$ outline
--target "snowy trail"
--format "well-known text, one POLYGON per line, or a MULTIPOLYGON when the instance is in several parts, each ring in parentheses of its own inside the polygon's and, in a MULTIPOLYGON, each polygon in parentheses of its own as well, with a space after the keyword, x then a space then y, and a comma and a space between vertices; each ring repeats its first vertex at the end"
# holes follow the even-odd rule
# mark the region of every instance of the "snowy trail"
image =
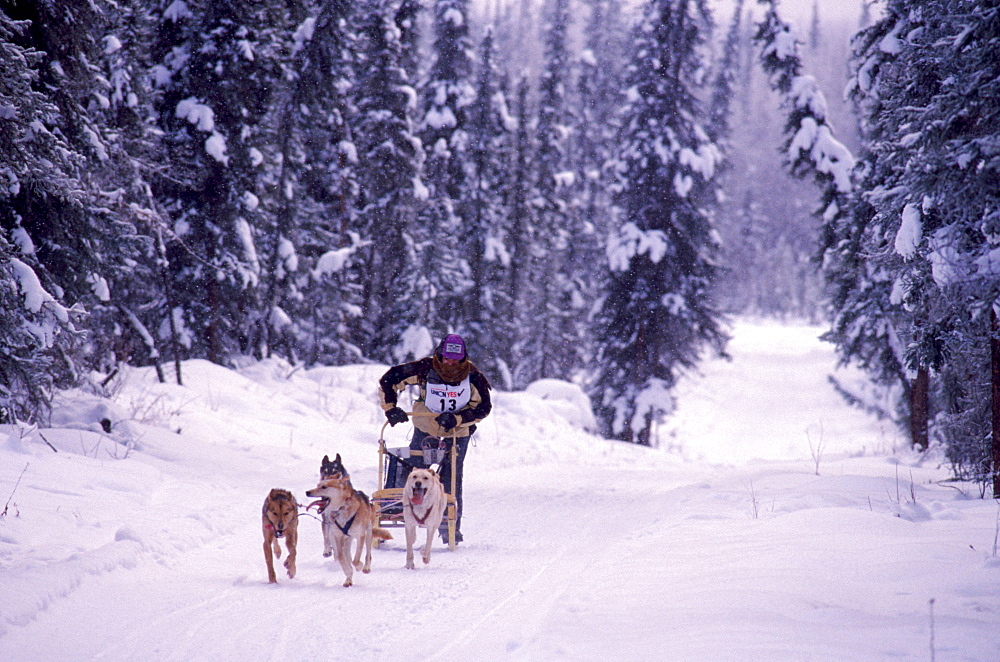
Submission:
MULTIPOLYGON (((468 528, 471 541, 452 554, 438 545, 430 565, 407 572, 399 540, 375 552, 373 574, 359 577, 354 588, 342 589, 340 567, 320 557, 319 523, 303 520, 298 579, 270 586, 265 583, 256 527, 243 524, 203 545, 156 563, 94 577, 27 627, 7 637, 0 651, 33 650, 30 659, 188 660, 197 659, 343 659, 366 660, 429 659, 621 659, 623 650, 640 659, 659 658, 664 650, 675 650, 679 659, 727 659, 727 651, 740 650, 756 659, 801 659, 818 653, 816 641, 826 641, 847 619, 856 630, 837 634, 839 646, 827 652, 837 659, 880 660, 888 656, 919 657, 911 642, 882 637, 883 643, 872 648, 870 622, 896 621, 899 628, 919 631, 925 622, 924 599, 903 599, 911 613, 893 614, 898 598, 869 595, 862 569, 850 567, 846 586, 826 579, 817 569, 836 562, 837 543, 826 544, 819 535, 803 553, 800 536, 786 537, 750 516, 751 497, 738 482, 744 475, 705 474, 694 484, 689 469, 637 469, 612 472, 600 467, 561 467, 551 465, 508 471, 502 476, 474 481, 475 523, 468 528), (800 584, 812 584, 815 600, 803 605, 800 584), (665 627, 651 629, 645 613, 659 613, 665 627), (759 612, 771 614, 767 628, 760 628, 759 612)), ((896 519, 897 531, 869 531, 869 561, 878 573, 906 563, 911 553, 895 536, 906 535, 914 524, 896 519)), ((987 618, 958 625, 957 633, 984 635, 991 624, 987 618)), ((805 529, 839 523, 835 510, 805 529)), ((872 515, 872 526, 885 527, 884 519, 872 515)), ((761 490, 768 490, 766 476, 757 476, 761 490)))
POLYGON ((142 452, 126 462, 69 453, 83 444, 78 431, 46 435, 65 452, 4 455, 6 468, 30 459, 32 470, 18 494, 19 517, 0 520, 0 660, 616 660, 620 659, 923 660, 929 656, 929 600, 934 600, 938 660, 1000 660, 1000 563, 990 551, 998 524, 995 505, 936 482, 947 476, 938 462, 910 454, 873 456, 869 450, 886 443, 884 427, 830 397, 824 374, 832 359, 801 331, 752 327, 756 340, 735 344, 733 363, 709 363, 703 375, 681 386, 682 404, 673 428, 676 454, 607 443, 558 420, 561 404, 525 394, 501 393, 467 460, 465 542, 453 553, 437 542, 429 565, 406 571, 402 528, 392 529, 395 539, 374 552, 373 571, 345 590, 339 565, 323 557, 319 522, 301 519, 297 578, 267 585, 261 547, 259 508, 269 487, 290 487, 303 502, 325 452, 343 452, 356 486, 370 493, 375 484, 378 412, 356 384, 370 384, 376 369, 323 371, 299 382, 261 377, 246 383, 206 365, 190 381, 212 383, 207 408, 193 405, 192 389, 161 389, 178 403, 171 429, 144 428, 142 452), (802 424, 822 419, 828 446, 816 472, 802 424), (717 457, 735 437, 742 444, 729 463, 690 462, 681 457, 717 457), (782 371, 760 369, 776 362, 801 373, 788 397, 782 371), (793 411, 805 400, 816 404, 810 412, 793 411), (329 407, 314 414, 309 401, 329 407))

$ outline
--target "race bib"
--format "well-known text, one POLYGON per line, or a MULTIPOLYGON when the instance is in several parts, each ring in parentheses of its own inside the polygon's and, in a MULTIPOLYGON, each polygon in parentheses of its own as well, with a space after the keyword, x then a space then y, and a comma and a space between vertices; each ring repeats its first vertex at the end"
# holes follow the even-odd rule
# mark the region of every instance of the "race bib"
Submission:
POLYGON ((435 413, 454 412, 467 405, 471 398, 471 386, 468 376, 461 383, 455 386, 444 384, 427 382, 426 387, 426 395, 425 404, 429 410, 435 413))

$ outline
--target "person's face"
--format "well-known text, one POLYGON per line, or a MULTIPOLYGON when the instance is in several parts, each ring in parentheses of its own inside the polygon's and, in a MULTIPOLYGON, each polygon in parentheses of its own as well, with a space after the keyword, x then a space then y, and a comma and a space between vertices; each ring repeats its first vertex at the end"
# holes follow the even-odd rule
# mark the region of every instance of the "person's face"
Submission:
POLYGON ((460 361, 456 359, 448 358, 442 358, 442 360, 443 364, 448 365, 454 365, 459 363, 460 361))

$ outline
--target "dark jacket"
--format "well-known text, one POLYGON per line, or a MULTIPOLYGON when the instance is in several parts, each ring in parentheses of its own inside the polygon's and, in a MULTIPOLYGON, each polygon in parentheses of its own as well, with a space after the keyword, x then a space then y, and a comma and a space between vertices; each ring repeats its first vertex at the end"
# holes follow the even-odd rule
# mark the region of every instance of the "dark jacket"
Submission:
POLYGON ((397 393, 410 385, 418 385, 420 390, 418 398, 413 407, 413 425, 427 434, 439 437, 463 437, 471 435, 475 430, 475 424, 484 419, 491 411, 490 384, 484 375, 473 366, 468 375, 468 382, 470 389, 469 398, 466 404, 453 408, 442 402, 433 403, 433 407, 427 406, 428 383, 459 387, 462 383, 446 382, 434 371, 432 357, 425 358, 392 367, 381 378, 379 382, 382 407, 386 411, 397 405, 397 393), (438 410, 452 411, 458 419, 458 427, 446 431, 435 420, 438 410))

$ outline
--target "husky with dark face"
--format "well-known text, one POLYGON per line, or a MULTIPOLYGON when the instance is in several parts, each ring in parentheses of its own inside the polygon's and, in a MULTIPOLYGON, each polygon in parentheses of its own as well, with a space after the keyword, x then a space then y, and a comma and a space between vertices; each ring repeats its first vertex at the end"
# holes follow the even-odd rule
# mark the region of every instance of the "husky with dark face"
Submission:
POLYGON ((326 454, 322 460, 320 470, 320 477, 323 479, 339 476, 345 478, 349 478, 349 474, 343 464, 339 452, 332 461, 326 454))
POLYGON ((281 557, 280 539, 284 538, 288 553, 288 557, 284 563, 289 579, 294 578, 296 571, 296 557, 298 510, 298 504, 291 492, 283 489, 272 489, 264 502, 262 510, 263 549, 268 573, 269 583, 277 583, 272 556, 281 557))
MULTIPOLYGON (((338 453, 332 461, 326 454, 322 459, 320 470, 320 479, 324 480, 332 478, 340 478, 349 479, 349 475, 342 461, 341 455, 338 453)), ((329 518, 322 517, 321 525, 324 541, 324 551, 323 556, 328 557, 332 555, 333 549, 328 541, 334 540, 334 532, 332 528, 333 524, 329 518)))

